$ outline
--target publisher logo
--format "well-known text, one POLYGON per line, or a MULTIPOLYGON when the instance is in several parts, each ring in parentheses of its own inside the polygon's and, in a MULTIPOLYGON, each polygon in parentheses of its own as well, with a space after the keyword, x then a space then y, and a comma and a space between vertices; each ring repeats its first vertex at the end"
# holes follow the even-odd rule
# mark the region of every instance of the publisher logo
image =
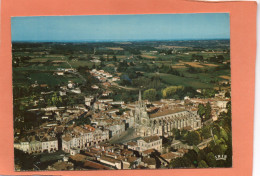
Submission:
POLYGON ((217 160, 226 160, 227 159, 227 155, 216 155, 215 158, 217 160))

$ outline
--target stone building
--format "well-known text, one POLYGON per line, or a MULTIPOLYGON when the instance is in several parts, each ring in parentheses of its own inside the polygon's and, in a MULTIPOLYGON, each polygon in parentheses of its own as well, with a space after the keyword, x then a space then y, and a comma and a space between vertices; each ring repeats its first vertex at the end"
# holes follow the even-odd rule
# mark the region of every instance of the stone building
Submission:
POLYGON ((66 152, 71 153, 72 149, 74 152, 72 153, 77 153, 76 150, 81 150, 93 145, 98 144, 98 143, 107 141, 109 138, 109 130, 103 130, 96 128, 94 128, 88 125, 87 124, 84 128, 77 126, 73 128, 73 131, 63 135, 62 138, 62 150, 66 152))
POLYGON ((140 152, 142 152, 150 149, 154 149, 160 152, 162 151, 162 138, 161 140, 159 136, 147 136, 149 137, 144 137, 140 139, 137 140, 137 145, 136 150, 140 152))
POLYGON ((42 137, 36 136, 30 136, 23 138, 19 140, 15 140, 14 147, 15 148, 21 150, 26 153, 35 153, 50 152, 54 152, 58 150, 58 142, 57 138, 47 135, 46 135, 42 137))
POLYGON ((148 114, 147 111, 146 106, 144 102, 141 98, 141 92, 139 92, 139 99, 136 105, 134 112, 134 117, 135 123, 134 127, 137 135, 142 136, 151 136, 155 135, 168 137, 166 136, 171 135, 173 127, 174 128, 179 129, 183 129, 185 128, 189 130, 195 130, 201 128, 201 119, 197 113, 198 112, 194 112, 182 109, 170 109, 160 110, 157 112, 152 114, 148 114))

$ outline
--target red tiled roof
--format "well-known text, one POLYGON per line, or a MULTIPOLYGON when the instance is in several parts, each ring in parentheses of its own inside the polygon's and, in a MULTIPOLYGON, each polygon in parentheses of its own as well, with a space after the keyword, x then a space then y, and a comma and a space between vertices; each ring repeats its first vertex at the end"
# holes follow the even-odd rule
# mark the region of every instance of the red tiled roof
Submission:
POLYGON ((168 153, 162 154, 161 157, 165 159, 172 159, 177 157, 179 156, 171 152, 168 153))
POLYGON ((149 149, 144 151, 141 153, 146 154, 150 154, 156 151, 153 149, 149 149))
POLYGON ((88 161, 85 161, 84 166, 85 167, 96 169, 101 170, 108 170, 112 169, 108 167, 101 164, 90 161, 86 160, 88 161))

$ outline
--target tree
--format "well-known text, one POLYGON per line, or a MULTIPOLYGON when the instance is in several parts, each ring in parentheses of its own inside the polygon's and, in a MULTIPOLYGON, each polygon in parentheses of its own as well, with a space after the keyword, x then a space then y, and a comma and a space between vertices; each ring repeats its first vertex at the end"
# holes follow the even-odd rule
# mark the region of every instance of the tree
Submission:
POLYGON ((198 165, 198 168, 208 168, 209 167, 205 161, 203 160, 201 160, 198 165))
POLYGON ((91 69, 96 69, 96 67, 95 63, 93 64, 91 69))
POLYGON ((226 140, 224 141, 228 141, 228 135, 226 131, 224 130, 226 129, 220 128, 220 136, 224 139, 226 140))
POLYGON ((115 54, 112 59, 115 63, 117 60, 117 58, 115 54))
POLYGON ((173 161, 172 159, 169 165, 170 168, 184 168, 191 167, 191 162, 188 158, 184 156, 184 157, 174 159, 173 161))
POLYGON ((188 153, 187 152, 184 156, 188 158, 191 162, 192 163, 197 166, 198 162, 198 155, 196 151, 194 150, 189 150, 188 153))
POLYGON ((152 101, 156 100, 157 92, 155 89, 147 89, 149 90, 145 90, 144 93, 144 99, 146 99, 150 101, 152 101))
POLYGON ((210 127, 208 126, 203 126, 201 133, 202 137, 205 139, 207 139, 211 137, 210 127))
POLYGON ((225 94, 225 97, 230 98, 230 96, 231 96, 229 91, 228 90, 225 94))
POLYGON ((200 103, 198 106, 198 111, 196 112, 200 115, 201 119, 205 114, 205 106, 204 105, 200 103))
POLYGON ((182 89, 183 89, 183 86, 170 86, 162 90, 162 94, 164 98, 172 98, 175 94, 177 90, 182 89))
POLYGON ((204 89, 202 93, 205 98, 211 98, 215 96, 215 94, 217 91, 213 89, 204 89))
POLYGON ((199 150, 198 155, 198 161, 205 160, 206 160, 206 152, 203 150, 199 150))
POLYGON ((211 112, 211 107, 209 101, 206 105, 205 110, 205 119, 207 120, 211 118, 212 117, 211 112))
POLYGON ((206 159, 207 162, 210 167, 215 167, 216 165, 216 160, 215 155, 211 152, 207 154, 206 159))
POLYGON ((186 141, 188 145, 198 145, 200 142, 200 136, 198 132, 194 131, 191 132, 190 131, 186 137, 186 141))

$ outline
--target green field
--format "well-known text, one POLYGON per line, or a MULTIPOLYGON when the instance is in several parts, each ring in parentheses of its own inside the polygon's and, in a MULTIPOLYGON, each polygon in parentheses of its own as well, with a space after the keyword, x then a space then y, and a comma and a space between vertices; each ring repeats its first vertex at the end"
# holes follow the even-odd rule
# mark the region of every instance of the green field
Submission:
MULTIPOLYGON (((192 87, 196 89, 199 88, 211 88, 214 86, 211 84, 203 83, 201 79, 197 78, 192 78, 182 77, 174 75, 161 73, 159 75, 162 81, 167 84, 169 85, 173 85, 177 86, 179 85, 183 86, 192 87)), ((155 73, 147 73, 149 74, 144 74, 149 78, 155 75, 155 73)))

